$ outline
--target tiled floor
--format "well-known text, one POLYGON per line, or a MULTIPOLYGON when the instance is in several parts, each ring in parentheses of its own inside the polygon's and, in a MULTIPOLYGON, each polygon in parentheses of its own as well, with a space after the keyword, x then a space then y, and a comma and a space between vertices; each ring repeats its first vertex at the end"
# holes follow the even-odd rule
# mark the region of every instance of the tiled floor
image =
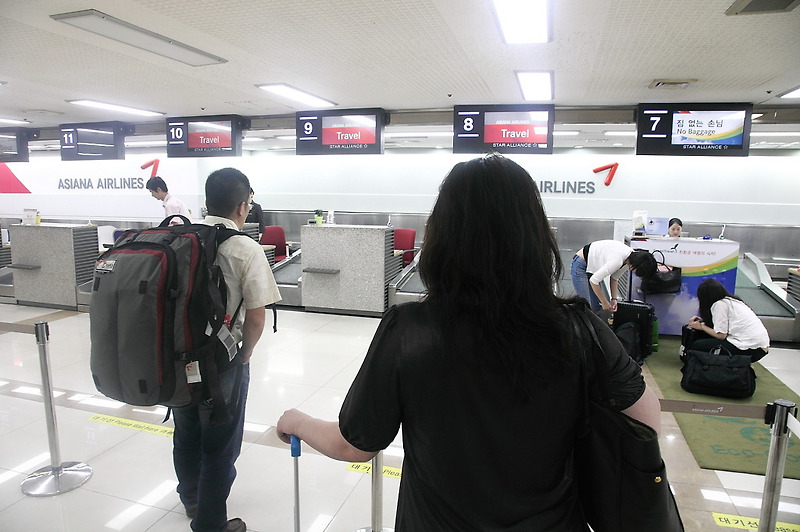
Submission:
MULTIPOLYGON (((0 304, 0 323, 27 324, 47 320, 50 329, 49 354, 54 389, 61 462, 82 461, 92 466, 94 474, 82 487, 53 497, 24 496, 19 485, 28 474, 51 463, 43 402, 39 392, 41 377, 37 344, 33 335, 17 332, 0 332, 0 531, 60 532, 133 531, 170 532, 190 529, 174 489, 176 484, 171 462, 170 423, 162 424, 164 409, 136 409, 107 400, 97 394, 88 369, 88 314, 0 304)), ((371 318, 306 313, 279 310, 279 332, 266 332, 254 353, 244 449, 236 467, 239 473, 229 500, 229 516, 242 516, 251 531, 293 531, 293 462, 288 449, 275 437, 273 425, 284 410, 296 406, 316 416, 334 420, 349 385, 359 367, 379 320, 371 318)), ((759 516, 763 477, 710 471, 698 468, 671 414, 663 413, 662 447, 672 483, 688 532, 722 529, 712 513, 750 518, 759 516)), ((351 532, 371 525, 371 476, 305 449, 300 461, 301 524, 304 531, 351 532)), ((800 350, 773 348, 763 364, 796 391, 800 391, 800 350)), ((800 530, 800 481, 784 480, 778 521, 800 530)), ((399 480, 384 475, 383 527, 392 528, 399 480)), ((402 460, 400 437, 384 454, 385 467, 399 468, 402 460)))

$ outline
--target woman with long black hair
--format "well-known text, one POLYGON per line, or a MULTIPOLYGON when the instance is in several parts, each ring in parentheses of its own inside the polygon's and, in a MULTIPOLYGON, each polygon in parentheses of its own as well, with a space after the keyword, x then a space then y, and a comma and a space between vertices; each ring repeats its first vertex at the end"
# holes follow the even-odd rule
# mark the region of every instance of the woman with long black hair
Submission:
MULTIPOLYGON (((293 433, 326 455, 340 460, 367 461, 393 441, 402 425, 404 460, 395 527, 397 531, 538 531, 583 532, 588 530, 578 499, 573 468, 573 447, 585 423, 582 354, 567 306, 586 308, 585 300, 559 298, 552 290, 562 271, 558 248, 534 181, 523 168, 503 156, 491 155, 456 164, 445 179, 427 225, 419 263, 420 274, 429 291, 425 301, 392 307, 385 313, 361 368, 346 397, 337 422, 327 422, 294 410, 286 411, 276 426, 284 442, 293 433)), ((647 389, 638 366, 625 352, 610 329, 588 311, 605 350, 614 407, 658 430, 660 414, 657 398, 647 389)))
POLYGON ((701 282, 697 290, 700 316, 693 316, 688 325, 691 328, 705 333, 709 336, 692 342, 691 349, 703 351, 709 351, 721 345, 732 353, 748 355, 754 363, 768 353, 770 340, 766 328, 752 309, 737 296, 729 293, 722 284, 711 277, 701 282))

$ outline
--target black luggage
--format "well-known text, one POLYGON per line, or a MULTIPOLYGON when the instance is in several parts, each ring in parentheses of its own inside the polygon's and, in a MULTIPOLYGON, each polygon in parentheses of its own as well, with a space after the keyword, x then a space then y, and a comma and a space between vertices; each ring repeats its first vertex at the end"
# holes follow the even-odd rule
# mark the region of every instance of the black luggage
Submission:
POLYGON ((733 354, 726 349, 720 346, 709 352, 695 350, 691 349, 686 352, 682 369, 681 387, 688 392, 730 398, 745 398, 753 396, 756 386, 756 376, 752 368, 750 357, 746 355, 733 354))
MULTIPOLYGON (((652 304, 639 301, 618 301, 617 308, 613 315, 613 320, 612 329, 617 333, 623 325, 630 323, 634 324, 638 333, 639 341, 639 351, 638 356, 631 356, 640 364, 643 359, 652 353, 653 349, 653 332, 655 317, 655 311, 652 304)), ((623 330, 631 328, 626 326, 623 330)))
POLYGON ((706 338, 711 338, 708 334, 703 331, 690 328, 688 325, 683 325, 681 333, 681 344, 679 352, 681 360, 684 360, 687 352, 695 341, 706 338))

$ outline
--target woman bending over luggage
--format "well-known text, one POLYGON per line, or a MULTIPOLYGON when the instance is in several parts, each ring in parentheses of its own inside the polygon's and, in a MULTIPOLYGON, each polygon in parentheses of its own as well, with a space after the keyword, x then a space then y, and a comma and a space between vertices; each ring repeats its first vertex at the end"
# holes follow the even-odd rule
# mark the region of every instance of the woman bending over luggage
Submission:
MULTIPOLYGON (((394 441, 402 425, 404 460, 395 527, 398 532, 523 530, 573 532, 587 531, 576 489, 572 452, 583 422, 582 353, 569 315, 581 310, 591 320, 606 351, 609 383, 617 408, 659 430, 659 402, 645 384, 639 367, 624 351, 611 330, 577 299, 562 299, 552 292, 562 268, 557 245, 535 184, 526 170, 503 156, 491 155, 455 165, 444 181, 427 224, 419 268, 429 292, 424 301, 395 306, 385 314, 340 411, 338 422, 327 422, 295 410, 286 411, 277 424, 278 435, 295 434, 322 453, 339 460, 365 462, 394 441), (491 249, 475 255, 475 241, 487 242, 491 249)), ((592 381, 594 362, 589 358, 588 380, 592 381)))
POLYGON ((690 328, 704 332, 712 338, 703 338, 692 343, 691 350, 710 351, 720 344, 732 353, 749 355, 753 362, 761 359, 767 354, 770 342, 767 330, 753 311, 738 297, 727 292, 723 285, 714 279, 708 278, 699 285, 697 290, 700 316, 693 316, 688 324, 690 328))
POLYGON ((655 275, 657 266, 655 259, 648 251, 633 249, 621 242, 613 240, 600 240, 588 244, 578 251, 573 258, 571 266, 571 276, 574 289, 578 295, 590 301, 591 308, 596 311, 606 309, 616 312, 618 296, 618 280, 628 269, 643 279, 648 279, 655 275), (611 301, 607 299, 601 284, 608 277, 611 293, 611 301))

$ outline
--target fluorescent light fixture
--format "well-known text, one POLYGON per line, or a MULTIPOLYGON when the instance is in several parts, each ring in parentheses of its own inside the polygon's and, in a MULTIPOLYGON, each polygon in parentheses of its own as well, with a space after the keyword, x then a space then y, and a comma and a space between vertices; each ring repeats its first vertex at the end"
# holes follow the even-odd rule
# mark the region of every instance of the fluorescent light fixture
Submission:
POLYGON ((167 145, 167 140, 143 140, 141 141, 125 141, 125 147, 163 147, 167 145))
POLYGON ((604 135, 609 136, 622 136, 635 137, 636 135, 636 131, 618 131, 610 130, 608 131, 604 131, 604 135))
POLYGON ((296 140, 296 135, 279 135, 275 137, 275 138, 279 140, 296 140))
POLYGON ((4 118, 0 117, 0 123, 4 123, 16 125, 26 125, 31 123, 29 121, 23 120, 4 118))
POLYGON ((251 143, 256 142, 260 142, 265 140, 265 138, 259 137, 249 136, 243 138, 242 141, 245 142, 251 143))
POLYGON ((449 138, 453 136, 453 132, 386 132, 384 136, 387 138, 429 138, 440 137, 449 138))
POLYGON ((580 131, 574 130, 554 130, 553 133, 554 136, 576 136, 580 134, 580 131))
POLYGON ((800 137, 800 131, 783 132, 779 131, 767 131, 763 132, 751 132, 750 135, 752 137, 800 137))
POLYGON ((200 66, 224 63, 228 61, 175 40, 134 25, 93 9, 88 9, 80 11, 51 15, 53 19, 113 40, 193 66, 200 66))
POLYGON ((800 98, 800 87, 797 87, 784 94, 779 97, 781 98, 800 98))
POLYGON ((552 82, 552 72, 515 72, 523 95, 523 98, 527 101, 541 101, 546 100, 548 101, 553 99, 552 82))
POLYGON ((545 43, 549 41, 548 0, 493 0, 494 8, 506 43, 513 44, 545 43))
POLYGON ((151 117, 164 116, 165 113, 151 111, 113 104, 85 99, 80 100, 67 100, 68 103, 90 107, 132 114, 140 116, 151 117))
POLYGON ((763 116, 763 113, 753 113, 751 116, 751 121, 754 120, 755 120, 763 116))
POLYGON ((295 101, 311 107, 333 107, 338 104, 318 97, 286 84, 282 83, 277 84, 259 84, 255 87, 271 92, 287 99, 295 101))

